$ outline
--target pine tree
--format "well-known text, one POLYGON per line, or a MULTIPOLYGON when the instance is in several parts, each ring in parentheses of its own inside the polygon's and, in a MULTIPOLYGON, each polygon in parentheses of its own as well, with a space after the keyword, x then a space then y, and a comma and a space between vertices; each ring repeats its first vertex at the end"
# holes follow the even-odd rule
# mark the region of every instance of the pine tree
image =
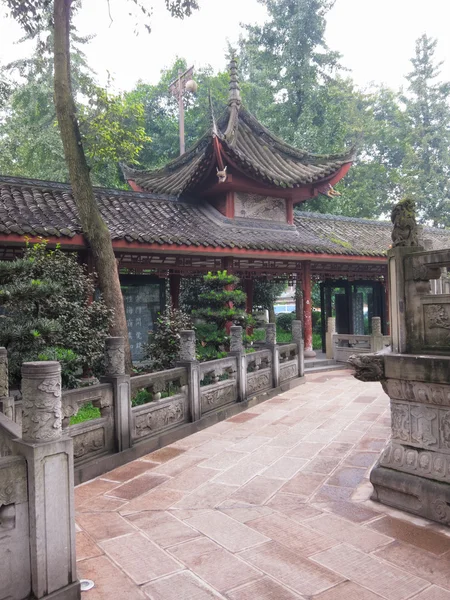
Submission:
POLYGON ((8 351, 11 385, 18 385, 22 362, 38 360, 60 360, 62 364, 63 385, 72 387, 76 385, 75 376, 85 365, 96 370, 102 358, 104 341, 107 334, 111 316, 102 299, 94 298, 95 291, 92 277, 87 276, 83 267, 77 262, 76 257, 57 249, 53 251, 47 249, 44 242, 27 248, 24 257, 10 262, 0 261, 0 305, 4 308, 0 321, 0 345, 5 346, 8 351))
POLYGON ((229 327, 234 324, 243 326, 247 324, 247 318, 244 308, 246 300, 246 294, 242 291, 235 288, 239 282, 238 278, 225 270, 213 275, 210 271, 203 279, 207 290, 199 294, 197 304, 198 308, 192 311, 194 317, 203 320, 196 325, 198 346, 198 354, 201 360, 211 360, 225 356, 229 348, 229 327))
POLYGON ((403 163, 406 177, 405 192, 416 201, 419 221, 430 223, 434 226, 450 226, 449 202, 450 198, 450 82, 439 82, 440 63, 436 62, 435 53, 437 41, 424 35, 417 40, 415 56, 412 60, 413 69, 407 77, 410 86, 403 98, 406 108, 406 116, 408 120, 408 142, 409 150, 403 163))

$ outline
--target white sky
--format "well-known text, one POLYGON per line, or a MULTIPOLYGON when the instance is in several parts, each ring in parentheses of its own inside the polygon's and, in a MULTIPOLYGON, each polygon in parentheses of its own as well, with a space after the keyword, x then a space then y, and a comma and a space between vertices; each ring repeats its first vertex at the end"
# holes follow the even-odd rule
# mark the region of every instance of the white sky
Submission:
MULTIPOLYGON (((170 17, 163 7, 165 0, 154 0, 153 32, 149 35, 143 31, 136 37, 133 33, 135 19, 128 16, 130 4, 124 0, 110 0, 113 23, 109 18, 106 0, 86 0, 77 21, 80 32, 97 34, 86 50, 89 63, 97 73, 101 82, 105 84, 108 71, 114 78, 116 89, 131 89, 138 79, 152 83, 157 82, 161 68, 171 64, 176 56, 184 56, 189 63, 199 67, 210 64, 217 70, 226 67, 225 55, 228 41, 235 43, 239 35, 239 22, 250 23, 263 20, 265 12, 256 0, 199 0, 201 10, 185 21, 178 21, 170 17)), ((450 0, 338 0, 328 16, 327 40, 331 49, 340 51, 343 55, 343 64, 349 68, 356 83, 363 86, 373 81, 397 88, 404 84, 403 76, 410 70, 409 60, 413 54, 415 41, 423 32, 438 39, 438 58, 446 61, 442 68, 442 77, 450 81, 450 36, 448 32, 450 19, 450 0)), ((0 20, 0 63, 4 63, 27 53, 13 43, 22 35, 19 27, 4 16, 0 20)))

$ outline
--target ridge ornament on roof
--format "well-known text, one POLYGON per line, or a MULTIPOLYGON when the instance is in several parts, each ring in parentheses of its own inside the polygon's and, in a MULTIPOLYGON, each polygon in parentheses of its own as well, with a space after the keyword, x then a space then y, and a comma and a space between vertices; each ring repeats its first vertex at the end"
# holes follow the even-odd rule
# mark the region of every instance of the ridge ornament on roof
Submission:
POLYGON ((227 185, 230 190, 250 191, 286 198, 295 204, 315 196, 323 190, 328 190, 347 174, 354 157, 354 148, 341 153, 322 155, 295 148, 275 136, 246 109, 241 100, 237 61, 233 56, 229 66, 229 91, 228 104, 224 114, 219 120, 212 119, 211 126, 194 146, 188 149, 185 154, 156 170, 138 170, 121 164, 124 177, 135 191, 169 194, 178 197, 188 194, 209 195, 222 192, 227 185), (217 171, 223 171, 226 163, 228 168, 226 180, 218 190, 217 171))

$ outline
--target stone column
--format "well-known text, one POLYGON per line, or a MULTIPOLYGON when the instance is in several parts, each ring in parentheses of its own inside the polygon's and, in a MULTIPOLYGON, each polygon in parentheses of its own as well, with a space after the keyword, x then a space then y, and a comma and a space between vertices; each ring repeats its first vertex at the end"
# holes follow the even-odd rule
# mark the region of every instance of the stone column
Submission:
POLYGON ((311 287, 311 265, 310 261, 304 261, 302 264, 302 278, 303 300, 303 311, 304 333, 304 339, 305 349, 304 354, 305 358, 312 358, 316 356, 316 354, 312 346, 312 310, 311 287))
POLYGON ((23 439, 14 441, 16 453, 23 456, 27 463, 28 493, 30 525, 30 548, 32 592, 37 600, 46 597, 61 600, 78 600, 81 596, 79 583, 76 577, 73 458, 73 442, 71 438, 62 435, 61 374, 61 368, 57 361, 23 363, 22 368, 23 421, 23 439))
POLYGON ((190 412, 192 421, 198 421, 201 417, 200 390, 199 363, 196 359, 196 338, 194 330, 184 330, 180 332, 180 345, 179 362, 176 364, 187 369, 187 375, 190 412))
POLYGON ((336 321, 335 317, 329 317, 327 320, 326 344, 326 359, 334 359, 334 348, 333 337, 336 333, 336 321))
POLYGON ((276 341, 276 323, 270 323, 265 326, 266 331, 266 335, 265 346, 271 350, 272 354, 272 359, 273 387, 275 388, 279 386, 279 358, 278 349, 276 341))
POLYGON ((371 348, 371 352, 378 352, 384 349, 384 344, 381 326, 381 317, 372 317, 372 325, 371 348))
POLYGON ((304 377, 304 348, 303 333, 302 320, 292 320, 292 332, 293 342, 297 344, 298 360, 298 373, 299 377, 304 377))
POLYGON ((14 398, 9 396, 9 390, 8 357, 6 348, 0 346, 0 410, 9 420, 15 421, 14 398))
POLYGON ((105 370, 105 376, 101 378, 102 382, 112 384, 113 389, 114 409, 114 420, 115 442, 116 451, 120 452, 131 447, 131 401, 130 376, 125 373, 125 356, 124 341, 122 337, 110 337, 105 339, 105 357, 106 361, 105 370))
POLYGON ((232 326, 230 332, 231 336, 230 343, 230 355, 236 357, 237 369, 236 368, 237 381, 238 401, 244 401, 246 397, 246 368, 245 351, 243 341, 243 328, 240 326, 232 326))

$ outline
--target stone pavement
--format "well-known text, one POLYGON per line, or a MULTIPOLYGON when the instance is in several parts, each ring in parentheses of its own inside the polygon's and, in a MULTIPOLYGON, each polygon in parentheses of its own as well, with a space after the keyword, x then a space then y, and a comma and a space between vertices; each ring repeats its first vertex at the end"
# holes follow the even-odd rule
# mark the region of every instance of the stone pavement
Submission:
POLYGON ((96 588, 82 594, 83 600, 200 600, 215 599, 242 600, 450 600, 450 531, 437 525, 369 501, 371 487, 367 476, 390 432, 388 400, 379 383, 358 383, 347 370, 307 376, 307 383, 218 424, 117 469, 76 488, 78 577, 93 579, 96 588))

